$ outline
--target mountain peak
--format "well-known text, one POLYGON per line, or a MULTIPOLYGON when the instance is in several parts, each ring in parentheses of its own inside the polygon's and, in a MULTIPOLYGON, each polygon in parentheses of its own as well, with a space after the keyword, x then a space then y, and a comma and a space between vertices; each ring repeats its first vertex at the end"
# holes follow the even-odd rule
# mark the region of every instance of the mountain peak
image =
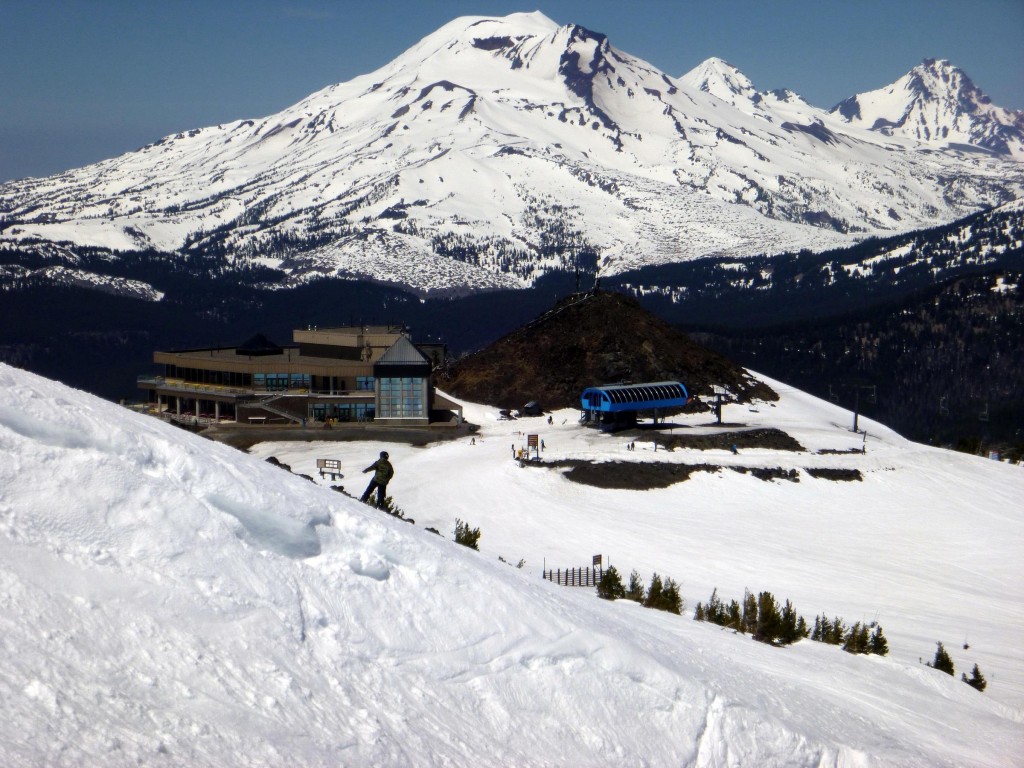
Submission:
POLYGON ((1003 109, 992 104, 991 99, 973 83, 964 71, 944 59, 925 59, 904 76, 887 87, 849 97, 830 111, 850 123, 889 135, 901 135, 931 144, 981 148, 999 155, 1007 155, 1024 160, 1024 112, 1003 109))
POLYGON ((991 104, 990 98, 980 90, 962 70, 943 59, 926 59, 908 73, 908 84, 918 92, 921 98, 958 103, 965 111, 976 112, 981 105, 991 104))
POLYGON ((721 58, 710 57, 680 78, 681 82, 690 87, 707 93, 731 104, 735 104, 737 99, 749 100, 756 95, 756 90, 752 82, 738 68, 721 58))

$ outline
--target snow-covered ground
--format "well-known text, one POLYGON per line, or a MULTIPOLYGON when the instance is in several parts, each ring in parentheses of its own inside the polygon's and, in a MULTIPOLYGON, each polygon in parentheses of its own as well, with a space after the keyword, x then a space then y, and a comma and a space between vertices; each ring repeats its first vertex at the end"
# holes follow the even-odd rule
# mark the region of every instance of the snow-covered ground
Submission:
MULTIPOLYGON (((867 454, 817 454, 817 450, 859 448, 848 413, 777 383, 779 404, 725 408, 727 421, 778 427, 799 440, 807 451, 661 451, 576 427, 574 411, 505 423, 494 410, 468 404, 467 415, 482 427, 477 437, 420 448, 370 442, 259 444, 249 456, 28 373, 0 365, 0 761, 1 765, 375 765, 1012 766, 1024 749, 1024 580, 1022 576, 1024 469, 916 445, 865 419, 867 454), (790 599, 811 623, 816 613, 882 623, 891 651, 888 657, 853 656, 809 640, 781 650, 691 619, 693 605, 716 588, 724 599, 742 598, 744 587, 790 599), (659 491, 610 491, 574 484, 556 470, 518 467, 510 451, 534 431, 545 440, 544 457, 798 468, 801 480, 767 482, 723 468, 659 491), (558 587, 540 579, 540 568, 584 565, 600 552, 623 572, 659 573, 679 581, 688 606, 682 617, 597 599, 590 589, 558 587), (362 491, 364 467, 386 447, 397 470, 389 490, 413 526, 261 461, 271 455, 312 476, 316 458, 341 458, 350 491, 362 491), (482 529, 479 553, 451 542, 456 517, 482 529), (860 469, 860 482, 817 481, 804 470, 816 466, 860 469), (957 665, 956 679, 928 668, 937 641, 943 641, 957 665), (990 683, 983 695, 958 680, 976 662, 990 683)), ((707 431, 707 417, 686 417, 676 432, 707 431)))

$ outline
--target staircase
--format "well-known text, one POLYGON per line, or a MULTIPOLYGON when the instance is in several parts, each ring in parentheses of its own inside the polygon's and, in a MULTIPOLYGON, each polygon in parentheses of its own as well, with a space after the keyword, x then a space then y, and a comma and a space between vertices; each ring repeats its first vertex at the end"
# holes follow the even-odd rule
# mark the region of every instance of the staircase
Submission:
POLYGON ((287 419, 295 423, 301 424, 304 418, 274 406, 273 407, 272 403, 283 397, 287 396, 286 391, 254 402, 248 405, 252 408, 258 408, 282 417, 287 419))

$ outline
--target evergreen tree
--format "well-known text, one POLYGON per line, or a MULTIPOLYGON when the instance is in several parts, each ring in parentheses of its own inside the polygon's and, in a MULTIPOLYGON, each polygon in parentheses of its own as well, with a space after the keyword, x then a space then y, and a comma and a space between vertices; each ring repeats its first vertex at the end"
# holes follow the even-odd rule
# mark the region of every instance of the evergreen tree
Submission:
POLYGON ((844 651, 854 654, 862 653, 866 651, 866 641, 863 649, 861 646, 861 640, 863 635, 861 622, 856 622, 851 628, 844 639, 842 647, 844 651))
POLYGON ((887 641, 883 634, 882 627, 876 624, 869 641, 868 646, 868 653, 883 656, 887 655, 889 649, 887 641))
POLYGON ((663 610, 673 613, 677 615, 681 615, 683 608, 683 601, 679 592, 679 586, 671 577, 665 580, 663 595, 663 610))
POLYGON ((644 607, 658 608, 662 600, 663 586, 662 580, 659 574, 655 572, 652 576, 650 585, 643 603, 644 607))
POLYGON ((753 639, 767 643, 773 643, 782 636, 782 618, 776 601, 769 591, 759 593, 757 600, 757 612, 756 627, 753 634, 753 639))
POLYGON ((842 644, 847 633, 847 628, 841 617, 834 617, 830 625, 830 630, 826 642, 830 644, 838 645, 842 644))
POLYGON ((822 622, 820 616, 816 615, 815 623, 814 628, 811 634, 812 641, 820 641, 822 638, 822 622))
POLYGON ((699 621, 705 621, 706 617, 705 610, 702 604, 699 601, 696 606, 694 616, 694 620, 699 621))
POLYGON ((954 664, 951 658, 941 642, 938 642, 935 656, 930 665, 934 668, 942 671, 951 676, 955 674, 954 664))
POLYGON ((748 632, 755 632, 758 620, 758 604, 757 600, 749 590, 745 590, 741 621, 739 631, 744 633, 748 632))
POLYGON ((980 670, 976 662, 973 668, 971 677, 968 679, 966 675, 962 673, 961 679, 966 683, 981 692, 983 692, 987 686, 987 682, 980 670))
POLYGON ((638 602, 643 603, 645 594, 644 585, 638 572, 635 569, 631 572, 629 584, 625 596, 628 599, 638 602))
POLYGON ((626 591, 620 575, 614 566, 610 566, 603 574, 597 586, 597 594, 599 598, 610 600, 621 599, 626 597, 626 591))
POLYGON ((720 599, 717 595, 717 588, 714 589, 706 607, 706 612, 707 620, 713 623, 721 624, 724 613, 723 607, 720 599))
POLYGON ((457 519, 455 529, 455 541, 474 550, 479 550, 478 543, 481 533, 479 528, 471 528, 467 522, 457 519))
POLYGON ((741 625, 741 616, 739 603, 735 599, 730 602, 727 614, 723 614, 723 619, 721 623, 725 626, 731 627, 735 630, 740 629, 741 625))
POLYGON ((804 621, 797 614, 790 600, 787 599, 781 613, 781 621, 779 638, 781 642, 788 645, 798 640, 805 635, 806 630, 806 626, 801 630, 800 625, 804 621))

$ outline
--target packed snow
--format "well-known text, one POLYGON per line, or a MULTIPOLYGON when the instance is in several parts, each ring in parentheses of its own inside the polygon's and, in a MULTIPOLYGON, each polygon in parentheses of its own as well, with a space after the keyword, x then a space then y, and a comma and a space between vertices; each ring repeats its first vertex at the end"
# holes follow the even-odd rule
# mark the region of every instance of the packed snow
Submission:
MULTIPOLYGON (((482 427, 476 436, 417 448, 386 442, 260 443, 249 455, 23 371, 0 365, 0 648, 0 765, 375 765, 1010 766, 1024 748, 1024 582, 1021 577, 1024 473, 1017 467, 916 445, 867 420, 867 439, 849 432, 849 413, 778 384, 778 405, 726 406, 726 421, 780 427, 802 443, 807 451, 659 451, 577 426, 573 410, 531 420, 499 421, 495 410, 467 403, 467 416, 482 427), (811 623, 816 612, 881 622, 892 650, 888 657, 855 656, 810 640, 779 649, 692 619, 692 606, 717 587, 724 598, 741 598, 744 587, 790 599, 811 623), (710 463, 724 467, 659 491, 610 491, 574 484, 555 469, 521 466, 510 457, 527 432, 545 439, 544 458, 710 463), (541 579, 540 568, 585 565, 599 552, 622 572, 659 573, 680 582, 687 604, 683 617, 596 598, 593 589, 561 587, 541 579), (415 524, 396 519, 326 487, 315 471, 316 457, 341 458, 349 490, 361 491, 364 468, 386 447, 397 470, 388 492, 415 524), (977 662, 990 683, 985 694, 925 665, 941 639, 961 672, 977 662), (766 482, 727 469, 728 465, 799 467, 800 482, 766 482), (813 480, 803 470, 817 466, 858 468, 862 482, 813 480), (479 553, 451 541, 456 517, 482 529, 479 553), (272 454, 313 483, 261 459, 272 454), (817 454, 865 446, 866 454, 817 454)), ((708 417, 688 416, 676 431, 708 432, 708 417)))

